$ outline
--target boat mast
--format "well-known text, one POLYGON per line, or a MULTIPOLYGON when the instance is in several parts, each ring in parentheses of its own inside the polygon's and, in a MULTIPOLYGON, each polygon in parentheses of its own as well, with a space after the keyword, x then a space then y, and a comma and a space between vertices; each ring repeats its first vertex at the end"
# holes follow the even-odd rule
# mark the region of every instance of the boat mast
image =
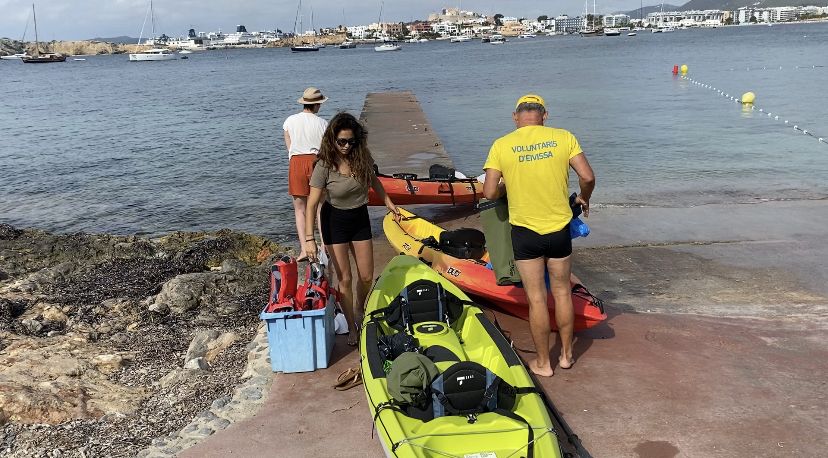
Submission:
POLYGON ((152 0, 150 0, 150 8, 151 22, 152 30, 153 42, 155 41, 156 35, 155 25, 154 14, 153 4, 152 0))
POLYGON ((595 26, 597 12, 596 7, 596 0, 593 0, 593 21, 592 29, 595 30, 596 28, 596 24, 595 26))
MULTIPOLYGON (((378 28, 379 26, 381 36, 383 36, 382 22, 381 23, 383 9, 384 5, 384 1, 385 0, 381 1, 381 6, 378 21, 378 28)), ((382 41, 386 41, 384 39, 384 36, 382 41)))
POLYGON ((33 2, 32 6, 33 12, 33 16, 35 31, 35 42, 36 40, 35 55, 39 57, 39 42, 37 28, 36 17, 35 6, 33 2))

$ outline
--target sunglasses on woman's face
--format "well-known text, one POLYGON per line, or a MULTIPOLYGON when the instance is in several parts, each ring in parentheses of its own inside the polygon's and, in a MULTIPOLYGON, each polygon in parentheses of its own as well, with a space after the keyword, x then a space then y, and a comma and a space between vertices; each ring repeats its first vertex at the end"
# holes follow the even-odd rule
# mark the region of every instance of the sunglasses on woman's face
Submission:
POLYGON ((336 140, 336 144, 341 147, 345 147, 347 145, 354 146, 357 142, 358 141, 354 138, 347 139, 345 138, 337 138, 336 140))

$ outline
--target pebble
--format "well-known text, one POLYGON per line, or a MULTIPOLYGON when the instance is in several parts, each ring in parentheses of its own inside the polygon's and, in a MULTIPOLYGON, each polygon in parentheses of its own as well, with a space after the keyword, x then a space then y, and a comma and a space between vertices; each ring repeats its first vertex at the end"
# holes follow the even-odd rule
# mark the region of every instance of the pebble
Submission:
POLYGON ((216 429, 224 429, 230 425, 231 423, 230 421, 226 419, 221 418, 214 422, 216 429))
POLYGON ((211 406, 212 409, 220 409, 224 407, 228 402, 230 398, 226 396, 214 400, 211 406))

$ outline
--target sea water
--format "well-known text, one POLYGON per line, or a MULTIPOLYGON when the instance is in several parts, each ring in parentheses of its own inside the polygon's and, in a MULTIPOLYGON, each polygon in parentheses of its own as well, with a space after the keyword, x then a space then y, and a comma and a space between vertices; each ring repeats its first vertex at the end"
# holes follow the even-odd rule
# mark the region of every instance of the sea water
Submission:
POLYGON ((828 76, 828 23, 779 26, 681 30, 668 34, 587 38, 574 36, 513 39, 501 47, 473 42, 405 44, 401 53, 376 53, 370 45, 347 50, 327 48, 315 53, 291 54, 288 49, 227 50, 191 54, 188 60, 131 64, 125 55, 88 57, 86 61, 34 66, 12 61, 0 62, 0 222, 61 232, 96 232, 158 234, 176 230, 239 229, 282 240, 295 238, 294 218, 286 183, 287 160, 281 126, 285 117, 301 109, 296 100, 306 86, 318 86, 330 99, 319 114, 328 119, 342 109, 358 114, 368 91, 413 90, 459 171, 478 176, 492 140, 514 128, 510 115, 518 96, 531 92, 545 96, 550 114, 547 124, 568 129, 577 136, 598 177, 592 206, 692 206, 716 202, 735 203, 780 199, 820 199, 828 196, 828 145, 793 128, 793 124, 828 139, 828 105, 824 97, 828 76), (756 110, 749 110, 717 93, 718 89, 736 98, 748 90, 757 93, 756 110), (690 79, 718 88, 716 92, 671 74, 674 65, 688 64, 690 79))

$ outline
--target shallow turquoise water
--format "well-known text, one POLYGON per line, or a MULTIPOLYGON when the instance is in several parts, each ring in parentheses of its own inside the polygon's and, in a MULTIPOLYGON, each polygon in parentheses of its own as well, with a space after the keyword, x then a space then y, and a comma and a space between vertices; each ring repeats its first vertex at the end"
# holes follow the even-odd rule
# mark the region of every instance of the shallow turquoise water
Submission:
POLYGON ((828 77, 828 23, 769 27, 738 27, 604 38, 554 37, 511 41, 503 46, 438 42, 408 45, 399 53, 374 53, 370 46, 347 51, 331 48, 308 54, 292 54, 284 49, 218 51, 191 55, 189 60, 131 65, 125 56, 100 56, 61 65, 33 66, 4 61, 0 65, 0 124, 4 129, 0 148, 0 222, 51 230, 154 234, 175 230, 210 230, 226 227, 279 237, 293 237, 293 217, 286 191, 286 154, 282 145, 281 121, 299 107, 294 101, 307 85, 317 85, 330 97, 321 114, 328 118, 341 109, 359 113, 367 91, 413 90, 460 171, 478 175, 491 141, 513 128, 510 113, 516 98, 527 91, 543 94, 551 111, 549 124, 570 129, 579 139, 598 175, 595 205, 689 206, 713 202, 750 202, 763 199, 825 198, 828 194, 828 145, 792 129, 793 123, 828 139, 828 105, 823 98, 828 77), (749 90, 757 94, 757 106, 781 116, 779 121, 757 112, 744 113, 739 104, 670 74, 673 64, 688 64, 691 77, 737 96, 749 90))

